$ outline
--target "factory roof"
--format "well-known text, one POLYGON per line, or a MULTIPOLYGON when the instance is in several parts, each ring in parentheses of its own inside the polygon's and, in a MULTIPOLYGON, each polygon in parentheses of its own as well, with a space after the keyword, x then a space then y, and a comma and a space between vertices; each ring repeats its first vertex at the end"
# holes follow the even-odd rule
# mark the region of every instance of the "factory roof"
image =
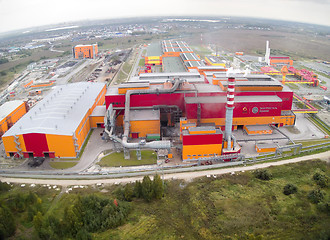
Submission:
POLYGON ((282 99, 276 95, 264 96, 260 96, 257 95, 253 96, 235 96, 235 100, 233 101, 241 103, 248 102, 282 102, 282 99))
POLYGON ((161 56, 162 54, 161 44, 158 42, 156 43, 152 43, 147 47, 147 51, 146 55, 147 57, 154 56, 161 56))
POLYGON ((0 106, 0 122, 5 118, 12 112, 16 109, 22 104, 23 104, 23 101, 19 100, 12 100, 14 101, 9 101, 0 106))
POLYGON ((180 41, 178 41, 176 42, 179 47, 180 48, 182 52, 193 52, 192 50, 186 42, 180 41))
POLYGON ((95 116, 93 117, 101 116, 105 116, 106 112, 106 106, 104 105, 99 105, 101 106, 96 106, 91 115, 89 116, 95 116))
MULTIPOLYGON (((282 102, 282 99, 277 96, 273 95, 274 96, 261 96, 255 95, 257 96, 235 96, 234 101, 236 103, 255 102, 282 102)), ((187 97, 185 98, 185 102, 189 104, 198 103, 225 103, 227 100, 226 96, 204 96, 202 97, 187 97)))
POLYGON ((118 86, 116 85, 117 86, 112 86, 108 87, 106 94, 107 95, 118 95, 118 86))
POLYGON ((185 61, 184 64, 185 64, 187 68, 192 67, 199 67, 204 65, 199 61, 185 61))
MULTIPOLYGON (((130 121, 138 121, 155 120, 159 120, 160 118, 160 110, 150 109, 146 109, 142 110, 131 110, 129 115, 130 121)), ((147 125, 146 127, 148 127, 147 125)))
POLYGON ((178 57, 165 57, 162 59, 163 61, 164 72, 185 72, 186 70, 180 58, 178 57))
POLYGON ((97 99, 97 97, 105 86, 103 83, 81 82, 58 86, 26 114, 11 128, 6 132, 4 136, 8 136, 31 133, 39 133, 61 135, 68 135, 72 136, 75 131, 97 99))
POLYGON ((194 53, 181 53, 180 55, 183 60, 186 61, 200 61, 200 58, 194 53))
POLYGON ((126 82, 128 83, 123 83, 117 86, 119 88, 133 88, 131 87, 138 88, 142 88, 149 87, 149 83, 147 82, 126 82))
MULTIPOLYGON (((281 86, 283 85, 279 82, 271 81, 236 81, 235 84, 237 86, 281 86)), ((225 81, 223 82, 222 83, 223 86, 227 86, 229 82, 225 81)))
MULTIPOLYGON (((182 130, 182 134, 186 136, 187 135, 192 135, 188 132, 190 131, 191 132, 198 131, 196 132, 202 131, 206 133, 201 133, 201 135, 208 135, 219 134, 223 134, 223 131, 222 133, 221 129, 216 128, 213 126, 200 126, 198 127, 190 127, 189 130, 187 129, 182 130), (207 133, 207 131, 212 131, 212 130, 214 131, 215 129, 215 134, 214 132, 210 133, 207 133)), ((196 135, 200 135, 198 134, 193 134, 196 135)))
MULTIPOLYGON (((246 79, 249 81, 275 81, 271 76, 260 74, 247 74, 241 73, 243 74, 238 74, 230 75, 230 77, 234 77, 236 79, 246 79)), ((228 79, 228 76, 229 78, 228 72, 214 72, 214 77, 221 80, 222 79, 228 79)))
POLYGON ((215 64, 216 63, 225 63, 217 57, 215 56, 207 56, 204 58, 207 58, 210 62, 215 64))
POLYGON ((163 52, 193 52, 193 50, 189 47, 187 43, 183 41, 177 41, 166 40, 162 41, 162 46, 163 52))
POLYGON ((182 72, 170 73, 164 72, 162 73, 142 73, 139 78, 142 80, 148 80, 154 78, 172 79, 175 78, 201 78, 200 74, 197 72, 182 72))
POLYGON ((223 90, 219 87, 221 86, 210 84, 195 84, 195 87, 198 92, 199 93, 208 92, 206 93, 215 92, 223 92, 223 90))
MULTIPOLYGON (((198 68, 201 70, 214 69, 216 70, 221 69, 227 69, 223 66, 202 66, 198 68)), ((210 74, 206 74, 212 76, 213 76, 214 72, 211 72, 210 70, 210 74)))
POLYGON ((98 44, 80 44, 78 45, 74 46, 76 47, 87 47, 96 45, 98 44))

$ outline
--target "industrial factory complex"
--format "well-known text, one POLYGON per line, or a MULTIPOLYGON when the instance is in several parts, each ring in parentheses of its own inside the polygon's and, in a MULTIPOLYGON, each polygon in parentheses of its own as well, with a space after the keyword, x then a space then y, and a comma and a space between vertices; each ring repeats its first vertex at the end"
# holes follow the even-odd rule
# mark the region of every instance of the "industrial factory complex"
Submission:
MULTIPOLYGON (((271 136, 275 130, 285 126, 295 126, 297 109, 293 109, 294 98, 303 101, 286 86, 286 75, 296 76, 302 78, 295 81, 305 81, 317 87, 317 76, 299 72, 291 66, 293 61, 288 58, 271 56, 267 42, 265 61, 267 65, 261 68, 261 72, 233 72, 219 56, 207 55, 204 60, 190 48, 186 42, 166 40, 148 45, 144 59, 144 71, 139 71, 139 75, 133 75, 125 82, 107 87, 105 83, 82 82, 56 86, 43 100, 27 112, 24 102, 11 102, 1 107, 2 116, 0 128, 5 151, 7 157, 25 157, 74 158, 78 156, 89 132, 93 128, 105 128, 101 139, 113 142, 117 149, 123 149, 125 159, 130 159, 131 150, 136 151, 137 158, 141 160, 141 150, 150 149, 164 153, 166 160, 178 156, 184 162, 230 160, 237 159, 244 147, 237 141, 235 131, 240 130, 247 136, 271 136), (283 80, 277 80, 271 75, 283 75, 283 80), (285 66, 281 71, 274 69, 275 65, 285 66), (160 68, 161 72, 152 72, 151 67, 160 68)), ((73 48, 74 58, 95 58, 98 52, 97 45, 84 46, 79 44, 73 48)), ((277 145, 272 144, 261 144, 255 140, 255 153, 275 152, 277 145)), ((312 105, 306 111, 316 110, 312 105)))

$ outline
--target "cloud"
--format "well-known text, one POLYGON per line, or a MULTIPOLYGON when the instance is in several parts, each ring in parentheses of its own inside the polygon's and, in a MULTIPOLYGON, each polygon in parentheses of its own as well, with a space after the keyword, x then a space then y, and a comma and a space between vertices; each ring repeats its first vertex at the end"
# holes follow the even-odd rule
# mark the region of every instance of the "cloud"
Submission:
POLYGON ((160 16, 197 16, 235 16, 276 19, 320 24, 330 26, 330 0, 229 0, 168 0, 164 2, 151 0, 128 0, 120 1, 98 0, 27 0, 0 0, 0 32, 29 27, 68 21, 72 21, 90 19, 105 19, 127 17, 160 16))

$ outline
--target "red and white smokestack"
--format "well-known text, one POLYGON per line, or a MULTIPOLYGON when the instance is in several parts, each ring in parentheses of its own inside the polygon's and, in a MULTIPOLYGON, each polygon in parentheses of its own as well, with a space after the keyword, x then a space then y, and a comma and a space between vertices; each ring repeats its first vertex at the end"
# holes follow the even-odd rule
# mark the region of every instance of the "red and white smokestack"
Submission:
POLYGON ((227 98, 226 111, 225 130, 225 139, 227 142, 227 149, 230 150, 231 150, 232 129, 233 115, 234 103, 235 83, 235 78, 231 77, 228 78, 227 93, 227 98))
POLYGON ((227 93, 227 107, 229 107, 233 108, 234 106, 234 100, 235 84, 235 78, 230 77, 228 80, 227 93))

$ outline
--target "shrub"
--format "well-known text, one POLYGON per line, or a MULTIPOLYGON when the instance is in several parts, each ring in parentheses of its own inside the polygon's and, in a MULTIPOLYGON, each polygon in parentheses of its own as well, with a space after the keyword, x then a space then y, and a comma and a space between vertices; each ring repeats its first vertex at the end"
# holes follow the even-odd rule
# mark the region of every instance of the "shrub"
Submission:
POLYGON ((14 218, 11 212, 7 207, 0 205, 0 239, 6 239, 6 238, 11 236, 15 233, 16 229, 16 226, 14 218))
POLYGON ((133 197, 133 189, 131 185, 130 184, 126 184, 124 191, 124 199, 127 201, 131 201, 133 197))
POLYGON ((327 186, 328 182, 328 180, 327 176, 326 176, 323 174, 319 173, 315 173, 313 176, 313 180, 317 183, 316 184, 323 188, 327 186))
POLYGON ((11 186, 5 182, 1 182, 0 180, 0 192, 5 191, 7 191, 11 189, 11 186))
POLYGON ((320 202, 324 199, 324 193, 319 189, 314 190, 310 191, 308 195, 308 199, 313 203, 316 204, 320 202))
POLYGON ((150 202, 152 200, 153 196, 153 188, 152 184, 153 185, 151 180, 149 176, 145 176, 143 179, 142 184, 142 195, 143 199, 147 201, 148 202, 150 202))
POLYGON ((153 182, 153 190, 154 198, 157 199, 161 199, 163 195, 164 191, 163 182, 159 175, 158 174, 154 177, 153 182))
POLYGON ((270 173, 265 169, 258 170, 260 169, 256 170, 254 173, 255 177, 261 180, 270 180, 272 177, 271 173, 270 173))
POLYGON ((297 192, 297 187, 295 185, 291 184, 288 184, 284 186, 283 191, 284 194, 287 195, 293 194, 297 192))

